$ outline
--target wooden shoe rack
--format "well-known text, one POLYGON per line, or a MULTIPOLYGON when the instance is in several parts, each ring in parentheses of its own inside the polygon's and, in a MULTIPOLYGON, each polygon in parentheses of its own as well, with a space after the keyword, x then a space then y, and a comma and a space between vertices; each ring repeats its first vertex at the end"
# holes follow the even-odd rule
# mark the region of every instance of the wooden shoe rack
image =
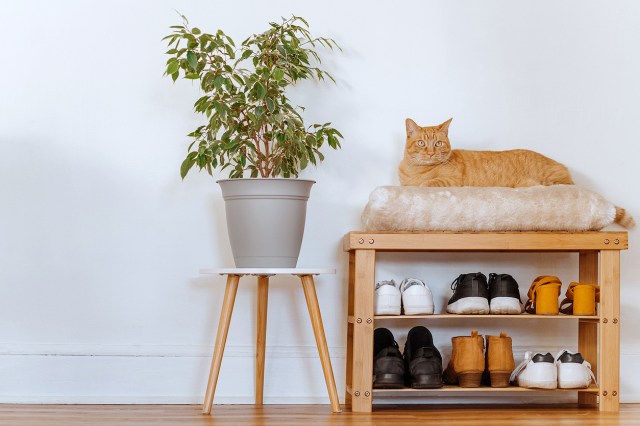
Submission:
MULTIPOLYGON (((536 390, 516 387, 500 388, 463 388, 451 386, 433 390, 396 389, 372 390, 373 348, 373 333, 376 323, 390 317, 374 315, 374 297, 376 257, 379 252, 579 252, 579 282, 599 283, 600 289, 599 315, 594 316, 486 315, 482 317, 502 318, 509 321, 577 321, 578 349, 591 364, 598 380, 596 385, 577 391, 579 406, 596 406, 602 411, 619 411, 620 271, 620 251, 628 248, 628 232, 587 232, 579 233, 557 232, 471 233, 447 232, 374 232, 354 231, 345 235, 342 248, 349 253, 346 388, 345 403, 355 412, 371 412, 375 395, 421 396, 433 392, 444 392, 451 397, 459 393, 489 392, 493 394, 505 392, 536 392, 536 390)), ((437 321, 444 318, 477 319, 478 315, 435 314, 391 317, 397 319, 437 321)), ((567 392, 559 389, 551 392, 567 392)))

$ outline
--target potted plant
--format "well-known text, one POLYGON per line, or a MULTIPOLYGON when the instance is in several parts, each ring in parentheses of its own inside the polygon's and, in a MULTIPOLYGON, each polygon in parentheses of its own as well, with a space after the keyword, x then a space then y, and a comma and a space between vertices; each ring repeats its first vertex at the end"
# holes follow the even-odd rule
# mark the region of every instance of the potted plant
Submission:
POLYGON ((303 236, 307 201, 313 181, 296 179, 301 170, 324 159, 320 149, 326 145, 334 149, 339 148, 342 135, 328 123, 306 126, 301 115, 304 108, 293 106, 285 89, 301 80, 334 80, 332 76, 318 66, 321 61, 317 49, 321 47, 331 49, 339 47, 333 39, 311 36, 308 23, 302 18, 295 16, 270 25, 267 31, 250 36, 238 46, 221 29, 210 35, 190 25, 183 15, 183 25, 170 27, 174 30, 166 38, 169 47, 165 73, 175 81, 180 77, 198 81, 204 94, 194 104, 195 110, 205 116, 206 122, 188 135, 193 138, 179 172, 183 179, 194 166, 213 175, 213 169, 229 170, 229 179, 218 180, 223 193, 230 241, 237 267, 295 267, 303 236))

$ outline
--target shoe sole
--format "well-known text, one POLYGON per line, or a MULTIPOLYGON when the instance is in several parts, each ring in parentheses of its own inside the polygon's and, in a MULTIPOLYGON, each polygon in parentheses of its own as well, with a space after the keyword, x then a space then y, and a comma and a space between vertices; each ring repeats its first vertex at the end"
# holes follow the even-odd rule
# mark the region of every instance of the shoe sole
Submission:
POLYGON ((415 389, 426 389, 441 388, 444 384, 442 379, 442 375, 436 374, 432 374, 428 375, 417 375, 412 377, 411 381, 410 386, 415 389))
POLYGON ((396 374, 383 374, 382 373, 373 375, 373 388, 380 389, 399 389, 404 387, 404 376, 396 374))
POLYGON ((480 297, 465 297, 467 298, 462 298, 451 304, 447 305, 447 312, 453 314, 489 314, 490 312, 489 302, 486 298, 480 297))
POLYGON ((458 373, 458 382, 460 387, 465 388, 473 388, 480 387, 483 373, 482 371, 473 371, 469 372, 464 372, 458 373))
POLYGON ((503 388, 509 386, 509 382, 511 371, 491 371, 490 374, 490 383, 491 387, 498 388, 503 388))
POLYGON ((376 295, 375 298, 374 315, 400 315, 401 311, 401 298, 400 293, 396 295, 376 295))
POLYGON ((507 315, 522 314, 522 309, 521 304, 519 299, 510 297, 496 297, 491 299, 490 304, 490 313, 493 314, 507 315))
POLYGON ((423 314, 432 315, 434 312, 434 304, 414 304, 406 305, 408 304, 403 304, 404 311, 404 315, 414 315, 423 314))

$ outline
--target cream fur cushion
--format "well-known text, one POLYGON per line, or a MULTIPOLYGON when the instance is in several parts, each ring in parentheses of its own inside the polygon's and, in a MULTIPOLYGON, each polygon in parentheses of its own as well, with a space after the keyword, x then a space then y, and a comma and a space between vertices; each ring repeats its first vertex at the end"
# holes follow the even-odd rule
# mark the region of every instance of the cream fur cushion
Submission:
POLYGON ((616 207, 596 193, 573 185, 555 185, 517 188, 495 187, 445 187, 384 186, 376 188, 370 195, 369 201, 362 215, 362 220, 365 230, 412 231, 576 231, 599 230, 613 223, 616 215, 616 207))

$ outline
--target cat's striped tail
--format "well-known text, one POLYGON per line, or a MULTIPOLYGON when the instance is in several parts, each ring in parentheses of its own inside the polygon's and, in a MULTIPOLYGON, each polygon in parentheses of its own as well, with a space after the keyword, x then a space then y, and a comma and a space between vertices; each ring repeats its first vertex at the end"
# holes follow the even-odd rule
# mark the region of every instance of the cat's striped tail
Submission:
POLYGON ((632 216, 627 213, 625 209, 615 206, 616 212, 614 222, 619 224, 625 228, 630 229, 635 227, 635 222, 632 216))

